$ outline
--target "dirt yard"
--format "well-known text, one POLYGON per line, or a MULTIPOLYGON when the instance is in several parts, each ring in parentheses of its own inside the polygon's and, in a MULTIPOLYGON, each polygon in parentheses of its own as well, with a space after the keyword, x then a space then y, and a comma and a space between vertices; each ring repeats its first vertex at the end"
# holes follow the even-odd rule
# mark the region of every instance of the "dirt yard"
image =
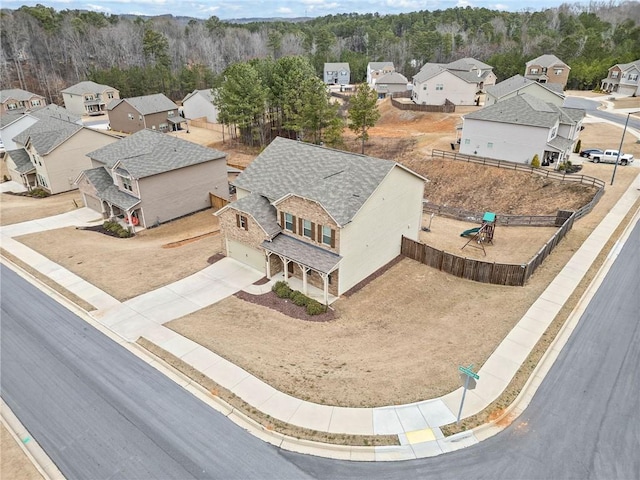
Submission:
MULTIPOLYGON (((501 287, 460 280, 406 258, 351 297, 340 299, 335 305, 337 320, 321 323, 294 320, 272 310, 233 297, 167 325, 227 358, 280 389, 298 397, 335 405, 366 406, 411 402, 443 394, 458 386, 457 365, 472 362, 478 368, 599 222, 639 172, 636 165, 618 168, 614 187, 609 186, 613 165, 585 163, 581 173, 607 180, 605 194, 594 211, 576 225, 525 287, 501 287)), ((145 232, 132 239, 116 239, 91 232, 67 229, 22 237, 22 241, 123 301, 183 277, 206 266, 208 259, 222 248, 212 212, 205 212, 145 232)), ((556 190, 556 185, 526 184, 520 177, 511 179, 501 173, 499 183, 463 164, 440 164, 428 157, 432 148, 449 149, 461 111, 450 115, 404 113, 383 105, 384 113, 367 146, 367 154, 404 162, 432 180, 427 189, 430 201, 482 211, 529 213, 553 213, 560 208, 572 208, 594 193, 587 191, 556 190)), ((488 255, 501 261, 526 261, 550 235, 551 231, 497 226, 494 246, 487 247, 488 255)), ((454 252, 466 242, 458 235, 467 226, 436 216, 426 239, 454 252)), ((607 124, 589 124, 582 133, 583 144, 620 141, 621 129, 607 124)), ((640 148, 628 134, 625 144, 629 151, 640 148)), ((251 151, 241 150, 236 158, 252 159, 251 151)), ((230 143, 215 147, 229 152, 230 143)), ((472 256, 477 250, 465 250, 465 255, 472 256)))
POLYGON ((23 480, 43 480, 42 476, 22 450, 5 426, 1 424, 0 429, 0 443, 2 451, 0 457, 0 478, 23 480))
POLYGON ((127 300, 186 277, 208 266, 207 259, 223 250, 217 218, 210 209, 152 229, 146 230, 129 239, 114 238, 100 233, 67 228, 17 237, 19 241, 48 257, 121 301, 127 300))
POLYGON ((78 191, 74 191, 56 195, 45 198, 37 198, 5 193, 0 194, 0 225, 8 225, 46 217, 70 211, 82 206, 82 198, 78 191))

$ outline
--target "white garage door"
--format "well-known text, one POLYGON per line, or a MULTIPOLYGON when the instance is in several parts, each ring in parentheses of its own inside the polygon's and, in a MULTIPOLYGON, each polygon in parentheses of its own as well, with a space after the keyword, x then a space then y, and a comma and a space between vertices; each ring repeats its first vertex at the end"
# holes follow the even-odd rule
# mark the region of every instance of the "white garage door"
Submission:
POLYGON ((266 272, 265 257, 264 252, 241 243, 234 240, 229 239, 227 244, 228 250, 228 256, 252 267, 262 272, 266 272))

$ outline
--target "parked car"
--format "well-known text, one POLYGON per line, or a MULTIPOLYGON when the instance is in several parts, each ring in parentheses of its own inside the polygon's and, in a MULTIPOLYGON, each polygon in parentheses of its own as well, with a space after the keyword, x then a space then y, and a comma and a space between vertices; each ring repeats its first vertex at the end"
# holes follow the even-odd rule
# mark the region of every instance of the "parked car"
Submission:
POLYGON ((587 149, 583 150, 579 153, 580 157, 588 157, 593 154, 602 154, 603 152, 603 150, 595 148, 589 148, 591 149, 587 149))
POLYGON ((627 165, 633 162, 634 158, 633 155, 621 153, 617 150, 613 150, 609 149, 604 151, 603 153, 594 153, 589 156, 590 161, 597 163, 616 163, 617 159, 620 165, 627 165))

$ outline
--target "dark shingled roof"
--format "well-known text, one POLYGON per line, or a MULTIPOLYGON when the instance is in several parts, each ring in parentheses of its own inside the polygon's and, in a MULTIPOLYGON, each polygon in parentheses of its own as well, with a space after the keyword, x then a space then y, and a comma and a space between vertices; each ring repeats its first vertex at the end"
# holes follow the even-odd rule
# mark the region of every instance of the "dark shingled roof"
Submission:
POLYGON ((112 168, 118 161, 134 178, 138 179, 214 160, 226 158, 226 153, 206 147, 156 131, 145 129, 137 132, 125 138, 87 154, 92 159, 104 164, 107 168, 112 168))
POLYGON ((21 112, 0 112, 0 128, 3 128, 11 124, 17 120, 23 117, 24 114, 21 112))
POLYGON ((34 124, 16 136, 13 140, 19 144, 26 145, 28 139, 31 138, 31 143, 40 155, 45 155, 49 153, 54 149, 79 131, 84 127, 75 123, 49 116, 45 116, 34 124))
POLYGON ((33 109, 29 114, 39 119, 50 117, 59 119, 64 120, 69 122, 81 124, 81 117, 77 115, 72 113, 65 108, 54 104, 50 104, 46 106, 33 109))
POLYGON ((121 191, 113 182, 111 175, 105 167, 99 167, 83 171, 82 175, 86 177, 96 189, 99 198, 119 207, 125 210, 129 210, 140 202, 140 199, 121 191))
POLYGON ((0 103, 3 103, 9 99, 14 99, 18 101, 26 101, 30 99, 35 96, 40 96, 33 93, 26 91, 22 89, 4 89, 0 91, 0 103))
POLYGON ((35 170, 35 166, 32 163, 28 154, 25 149, 21 148, 21 149, 12 150, 7 152, 7 153, 12 159, 16 166, 16 171, 21 174, 25 174, 35 170))
POLYGON ((124 99, 115 99, 107 105, 107 110, 111 110, 124 101, 128 103, 137 111, 142 115, 146 115, 173 110, 178 111, 178 106, 162 93, 161 93, 124 99))
POLYGON ((385 74, 380 77, 376 80, 376 84, 398 84, 407 85, 408 81, 405 76, 397 72, 392 72, 385 74))
POLYGON ((529 94, 524 94, 509 98, 501 102, 488 106, 464 116, 465 119, 474 119, 506 123, 544 127, 552 127, 562 117, 564 109, 543 101, 529 94))
POLYGON ((561 152, 564 152, 571 148, 573 144, 573 141, 564 137, 558 135, 548 142, 547 141, 547 145, 556 149, 561 152))
POLYGON ((271 238, 281 232, 281 229, 277 222, 276 215, 276 208, 263 196, 253 193, 228 205, 229 208, 233 208, 241 212, 251 215, 258 223, 267 234, 271 238))
POLYGON ((265 250, 282 255, 300 264, 321 272, 327 274, 333 271, 342 258, 341 256, 317 246, 308 243, 282 233, 275 237, 272 241, 264 241, 261 245, 265 250))
POLYGON ((540 88, 544 88, 561 97, 565 97, 562 89, 562 85, 549 83, 544 84, 536 82, 517 74, 508 79, 486 88, 486 92, 499 99, 531 84, 537 84, 540 88))
POLYGON ((571 68, 560 60, 557 56, 550 54, 544 54, 531 60, 526 62, 526 66, 535 65, 539 65, 547 68, 552 67, 557 65, 561 65, 571 68))
POLYGON ((82 81, 65 89, 60 92, 65 93, 80 95, 91 93, 102 93, 104 90, 109 89, 116 90, 116 89, 107 85, 99 84, 95 82, 91 81, 82 81))
POLYGON ((277 137, 237 178, 233 184, 238 187, 266 197, 272 202, 291 194, 315 201, 322 205, 325 209, 339 225, 343 226, 349 222, 395 165, 394 162, 277 137))

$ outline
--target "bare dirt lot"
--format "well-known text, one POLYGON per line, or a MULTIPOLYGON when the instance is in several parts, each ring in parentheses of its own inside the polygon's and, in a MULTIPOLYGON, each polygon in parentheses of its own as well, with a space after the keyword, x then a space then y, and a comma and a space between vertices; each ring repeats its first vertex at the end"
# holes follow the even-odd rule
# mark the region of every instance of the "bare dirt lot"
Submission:
POLYGON ((0 456, 0 478, 20 480, 43 480, 42 476, 22 450, 16 441, 5 427, 4 425, 0 425, 0 444, 2 448, 2 452, 0 456))
MULTIPOLYGON (((462 280, 406 259, 352 296, 335 303, 336 321, 319 323, 296 320, 266 308, 233 297, 167 325, 208 347, 280 389, 298 397, 331 404, 355 406, 397 404, 433 397, 458 387, 457 364, 474 363, 478 368, 569 258, 639 172, 636 165, 618 168, 614 187, 608 185, 614 166, 585 163, 582 173, 607 180, 605 194, 592 214, 579 221, 525 287, 499 287, 462 280)), ((209 211, 147 231, 132 239, 116 239, 91 232, 67 229, 24 237, 20 240, 122 300, 127 299, 183 277, 206 266, 208 258, 221 250, 221 242, 209 211)), ((414 114, 388 108, 367 145, 367 154, 394 159, 415 168, 432 180, 430 201, 455 205, 469 201, 468 210, 527 213, 555 212, 559 208, 572 208, 574 197, 589 198, 592 192, 555 190, 553 195, 542 196, 556 186, 528 185, 500 174, 499 182, 450 162, 443 166, 429 159, 431 148, 448 148, 461 114, 414 114)), ((500 261, 526 261, 549 236, 549 231, 518 230, 497 226, 495 244, 486 249, 500 261)), ((427 239, 442 248, 459 249, 465 241, 459 235, 464 225, 436 216, 427 239)), ((583 132, 583 142, 619 141, 621 128, 605 124, 589 124, 583 132)), ((634 138, 628 136, 625 145, 637 149, 634 138)), ((227 152, 231 144, 215 147, 227 152)), ((469 257, 477 251, 464 249, 469 257)), ((252 156, 243 149, 238 155, 252 156)))

